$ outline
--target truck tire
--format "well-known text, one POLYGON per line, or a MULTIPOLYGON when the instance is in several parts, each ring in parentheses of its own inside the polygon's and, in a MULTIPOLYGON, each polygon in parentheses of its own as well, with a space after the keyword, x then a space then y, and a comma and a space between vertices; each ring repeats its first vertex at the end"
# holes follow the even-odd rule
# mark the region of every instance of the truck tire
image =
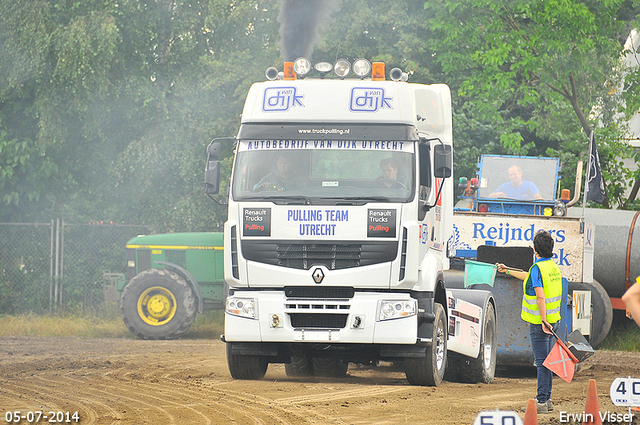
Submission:
POLYGON ((251 355, 236 355, 232 354, 232 349, 231 344, 227 344, 226 348, 226 352, 228 367, 232 378, 242 380, 258 380, 263 378, 268 367, 268 362, 263 356, 251 355))
POLYGON ((291 356, 291 362, 285 365, 285 371, 287 376, 292 377, 308 377, 314 375, 313 368, 313 364, 311 358, 303 356, 291 356))
POLYGON ((574 282, 570 283, 570 291, 577 290, 587 290, 591 291, 592 314, 591 323, 591 334, 589 337, 589 343, 594 349, 603 341, 608 334, 612 325, 613 315, 613 310, 610 299, 607 293, 600 283, 594 279, 592 283, 586 283, 582 282, 578 283, 574 282))
POLYGON ((195 319, 197 308, 197 300, 192 289, 183 277, 172 271, 165 269, 150 269, 140 273, 131 280, 124 289, 121 299, 121 310, 124 323, 131 332, 140 338, 150 340, 175 339, 187 332, 195 319))
POLYGON ((346 376, 348 368, 348 363, 342 359, 336 358, 321 358, 315 357, 312 358, 313 370, 315 376, 323 377, 338 378, 346 376))
POLYGON ((480 348, 480 352, 477 358, 473 359, 468 357, 458 357, 458 377, 461 382, 470 383, 477 383, 479 382, 487 384, 492 382, 495 376, 497 335, 495 309, 490 302, 484 314, 482 337, 480 348))
POLYGON ((405 372, 407 379, 411 385, 432 386, 438 386, 442 381, 445 373, 447 360, 447 337, 446 318, 445 311, 442 305, 438 303, 434 303, 434 315, 435 315, 432 338, 432 342, 426 347, 426 357, 416 358, 405 357, 405 372))

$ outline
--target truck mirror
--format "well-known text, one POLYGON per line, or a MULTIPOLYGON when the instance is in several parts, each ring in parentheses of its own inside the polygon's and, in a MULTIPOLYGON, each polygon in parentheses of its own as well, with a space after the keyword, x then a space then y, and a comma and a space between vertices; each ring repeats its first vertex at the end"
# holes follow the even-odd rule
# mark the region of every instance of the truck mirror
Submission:
POLYGON ((451 176, 452 172, 452 147, 449 145, 434 145, 434 176, 437 178, 447 178, 451 176))
POLYGON ((205 172, 205 194, 216 194, 219 192, 220 172, 220 161, 216 160, 208 160, 205 172))
POLYGON ((221 144, 217 142, 212 142, 208 145, 207 150, 207 157, 209 161, 211 160, 215 160, 219 159, 221 147, 221 144))

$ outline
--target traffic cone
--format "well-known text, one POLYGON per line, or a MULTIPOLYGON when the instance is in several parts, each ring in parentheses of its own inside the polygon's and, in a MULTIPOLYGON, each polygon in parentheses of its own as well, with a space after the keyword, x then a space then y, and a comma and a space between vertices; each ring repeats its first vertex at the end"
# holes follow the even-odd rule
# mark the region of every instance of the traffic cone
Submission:
POLYGON ((537 410, 537 399, 529 399, 525 413, 523 425, 538 425, 537 410))
POLYGON ((597 392, 595 379, 590 379, 589 382, 584 413, 584 418, 583 425, 602 425, 602 421, 600 415, 600 410, 598 397, 597 392))

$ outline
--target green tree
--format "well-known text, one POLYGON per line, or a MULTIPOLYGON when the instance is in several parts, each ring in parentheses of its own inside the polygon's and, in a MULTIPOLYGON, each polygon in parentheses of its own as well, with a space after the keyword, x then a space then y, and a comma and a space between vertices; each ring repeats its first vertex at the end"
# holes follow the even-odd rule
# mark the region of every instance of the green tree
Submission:
MULTIPOLYGON (((611 88, 612 71, 619 63, 628 21, 633 14, 621 15, 621 9, 630 5, 619 0, 602 1, 553 0, 544 2, 529 0, 512 1, 496 0, 435 0, 423 4, 431 17, 429 21, 434 35, 428 43, 436 54, 436 59, 460 97, 458 106, 468 119, 494 127, 497 131, 498 140, 506 153, 522 155, 549 155, 562 157, 565 168, 564 186, 572 188, 574 166, 578 159, 585 159, 591 130, 596 129, 598 142, 604 147, 600 152, 604 176, 609 188, 609 200, 617 199, 626 184, 615 158, 629 155, 619 141, 625 130, 617 126, 612 114, 591 115, 594 105, 605 104, 618 110, 620 94, 611 88)), ((483 151, 481 145, 468 148, 483 151)))
POLYGON ((211 138, 236 134, 244 96, 251 82, 262 79, 264 70, 277 59, 277 1, 165 0, 126 0, 115 2, 84 0, 0 0, 0 53, 10 60, 0 62, 0 168, 0 221, 63 217, 69 221, 109 221, 151 224, 158 231, 218 229, 224 219, 226 211, 203 196, 203 175, 206 145, 211 138))

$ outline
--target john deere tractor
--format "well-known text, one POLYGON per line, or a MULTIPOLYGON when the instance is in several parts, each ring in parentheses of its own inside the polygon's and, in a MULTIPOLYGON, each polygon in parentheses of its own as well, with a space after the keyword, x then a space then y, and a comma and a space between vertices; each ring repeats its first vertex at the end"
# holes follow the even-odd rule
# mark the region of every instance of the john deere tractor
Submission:
POLYGON ((139 236, 130 240, 126 245, 127 274, 125 279, 118 280, 116 289, 121 293, 120 304, 124 322, 131 332, 142 339, 175 339, 183 335, 190 328, 198 312, 223 309, 227 291, 224 281, 223 268, 223 240, 222 233, 176 233, 139 236))

